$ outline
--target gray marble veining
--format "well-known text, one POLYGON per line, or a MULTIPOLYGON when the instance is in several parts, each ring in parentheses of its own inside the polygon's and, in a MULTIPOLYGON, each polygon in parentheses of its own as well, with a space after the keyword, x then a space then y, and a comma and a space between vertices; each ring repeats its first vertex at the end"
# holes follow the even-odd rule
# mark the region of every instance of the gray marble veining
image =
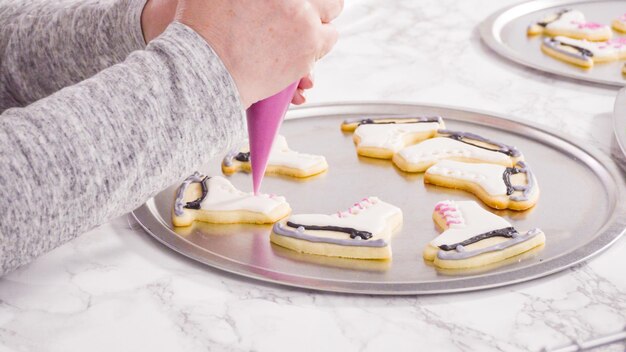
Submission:
MULTIPOLYGON (((596 259, 555 275, 519 285, 479 292, 418 297, 381 297, 328 294, 291 289, 239 278, 199 265, 169 251, 148 236, 132 228, 124 217, 104 225, 59 248, 26 267, 0 279, 0 345, 9 350, 32 351, 180 351, 226 350, 231 351, 275 351, 298 345, 298 350, 393 351, 437 350, 442 351, 534 351, 619 330, 626 325, 626 240, 622 239, 596 259)), ((506 62, 481 44, 475 26, 490 13, 517 0, 498 1, 484 0, 458 1, 449 0, 397 1, 347 0, 345 12, 337 23, 342 35, 336 50, 316 67, 316 89, 308 94, 310 103, 343 100, 396 100, 440 104, 487 110, 555 127, 609 152, 613 134, 609 126, 616 90, 564 81, 506 62)), ((626 346, 617 344, 599 350, 623 351, 626 346)))

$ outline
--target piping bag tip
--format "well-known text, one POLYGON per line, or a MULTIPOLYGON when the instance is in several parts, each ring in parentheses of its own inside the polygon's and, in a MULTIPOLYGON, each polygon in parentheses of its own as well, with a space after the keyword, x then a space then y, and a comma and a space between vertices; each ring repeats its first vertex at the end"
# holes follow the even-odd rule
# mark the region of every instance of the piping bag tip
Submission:
POLYGON ((269 156, 273 143, 296 89, 299 82, 294 82, 280 92, 270 97, 260 101, 250 106, 246 112, 250 150, 250 160, 252 172, 254 194, 258 195, 265 171, 267 167, 269 156))

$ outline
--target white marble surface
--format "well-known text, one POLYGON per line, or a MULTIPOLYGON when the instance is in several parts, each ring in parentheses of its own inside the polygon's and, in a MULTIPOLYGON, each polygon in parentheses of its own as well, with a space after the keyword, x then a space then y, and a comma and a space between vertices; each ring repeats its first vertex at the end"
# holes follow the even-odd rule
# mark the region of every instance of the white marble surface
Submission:
MULTIPOLYGON (((419 297, 377 297, 319 293, 281 287, 239 278, 205 267, 171 253, 142 232, 130 227, 126 218, 119 218, 94 230, 44 256, 32 264, 0 279, 0 351, 177 351, 232 350, 277 351, 281 350, 406 351, 425 350, 452 351, 534 351, 619 330, 626 325, 626 239, 622 239, 599 257, 564 272, 524 284, 473 293, 419 297)), ((611 144, 610 120, 616 90, 564 81, 508 63, 482 46, 475 26, 488 14, 514 1, 472 0, 408 0, 398 1, 346 0, 346 11, 338 22, 342 37, 335 51, 316 69, 317 89, 308 96, 311 102, 346 100, 397 100, 444 104, 492 111, 542 123, 587 140, 607 151, 611 144)), ((624 351, 626 345, 618 344, 597 350, 624 351)))

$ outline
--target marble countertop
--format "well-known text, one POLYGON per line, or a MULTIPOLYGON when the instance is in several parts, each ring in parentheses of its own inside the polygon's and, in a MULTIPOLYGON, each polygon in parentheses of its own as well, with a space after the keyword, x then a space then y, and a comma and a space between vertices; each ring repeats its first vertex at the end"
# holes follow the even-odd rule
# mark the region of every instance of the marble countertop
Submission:
MULTIPOLYGON (((441 351, 534 351, 621 330, 626 324, 626 239, 622 238, 599 257, 557 274, 514 286, 469 293, 412 297, 380 297, 322 293, 288 288, 237 277, 197 264, 167 250, 122 216, 41 257, 32 264, 0 279, 0 350, 36 351, 168 351, 233 350, 277 351, 288 346, 293 350, 394 351, 436 350, 441 351)), ((495 55, 481 43, 476 26, 488 15, 514 1, 472 0, 397 0, 393 1, 347 0, 345 12, 337 23, 342 36, 335 50, 316 67, 316 89, 309 94, 309 102, 357 100, 392 100, 440 104, 492 111, 558 128, 608 152, 612 145, 611 118, 616 89, 561 80, 508 62, 495 55)), ((626 344, 617 344, 597 350, 624 351, 626 344)))

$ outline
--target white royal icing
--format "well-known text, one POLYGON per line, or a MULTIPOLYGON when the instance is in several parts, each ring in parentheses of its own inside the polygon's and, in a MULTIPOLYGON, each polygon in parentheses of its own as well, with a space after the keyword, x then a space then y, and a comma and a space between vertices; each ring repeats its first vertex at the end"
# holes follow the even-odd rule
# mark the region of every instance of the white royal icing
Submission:
MULTIPOLYGON (((449 214, 459 213, 463 220, 462 223, 451 224, 445 231, 430 242, 431 246, 438 247, 445 244, 450 245, 464 241, 480 234, 504 228, 511 227, 510 223, 504 219, 484 209, 474 201, 446 201, 443 207, 439 207, 439 214, 443 216, 444 220, 448 221, 449 214)), ((436 206, 435 212, 438 211, 436 206)))
POLYGON ((561 14, 560 18, 555 21, 551 22, 546 25, 546 28, 555 31, 562 31, 572 33, 577 33, 587 35, 603 35, 610 36, 612 33, 609 26, 591 22, 587 22, 583 13, 577 10, 570 10, 561 14))
POLYGON ((326 163, 326 160, 324 156, 301 153, 290 149, 284 136, 278 135, 275 139, 269 158, 269 165, 282 166, 295 169, 306 170, 310 169, 321 163, 326 163))
POLYGON ((475 159, 490 163, 503 163, 510 162, 510 156, 496 151, 492 151, 449 138, 441 137, 437 137, 403 149, 398 154, 409 163, 413 163, 436 162, 440 160, 452 158, 462 158, 475 159))
MULTIPOLYGON (((302 153, 290 149, 285 137, 281 135, 277 135, 272 146, 268 160, 268 165, 283 167, 302 170, 308 170, 320 164, 326 164, 326 160, 324 156, 302 153)), ((250 151, 248 147, 241 149, 242 152, 250 151)), ((231 159, 237 153, 234 153, 226 157, 231 159)))
POLYGON ((270 213, 279 206, 287 203, 284 197, 263 194, 256 196, 251 193, 241 191, 236 188, 226 178, 219 176, 214 176, 206 181, 208 190, 207 195, 200 204, 200 208, 204 210, 215 211, 249 211, 267 214, 270 213))
MULTIPOLYGON (((346 211, 338 212, 332 215, 320 214, 301 214, 293 215, 287 220, 296 224, 307 225, 334 226, 351 228, 362 231, 368 231, 373 235, 371 239, 367 240, 372 242, 382 238, 386 243, 391 234, 391 229, 388 228, 390 219, 395 216, 401 216, 402 212, 399 208, 383 201, 375 197, 368 197, 356 203, 346 211)), ((349 239, 348 234, 330 231, 313 231, 305 230, 305 233, 319 237, 339 239, 349 239)))
POLYGON ((603 42, 595 42, 570 38, 562 36, 558 36, 553 39, 559 42, 583 48, 593 52, 593 60, 616 60, 626 55, 626 38, 618 38, 603 42))
POLYGON ((444 126, 437 122, 423 122, 421 123, 399 124, 365 124, 358 126, 354 133, 360 139, 359 146, 381 148, 391 150, 395 152, 405 147, 404 138, 410 134, 422 132, 435 132, 444 126))
POLYGON ((472 182, 477 184, 485 190, 490 196, 507 196, 507 188, 502 176, 507 167, 500 165, 477 163, 467 163, 449 160, 441 160, 426 171, 426 174, 438 175, 464 181, 472 182))

